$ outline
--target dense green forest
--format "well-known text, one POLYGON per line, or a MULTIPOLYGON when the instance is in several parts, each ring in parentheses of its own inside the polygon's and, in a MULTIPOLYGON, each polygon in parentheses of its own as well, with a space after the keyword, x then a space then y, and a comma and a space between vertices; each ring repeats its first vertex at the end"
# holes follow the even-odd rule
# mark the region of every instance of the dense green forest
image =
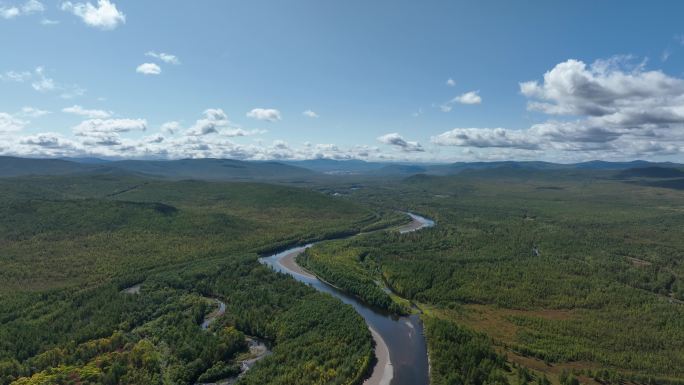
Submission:
MULTIPOLYGON (((599 378, 598 371, 621 372, 619 378, 672 380, 684 378, 684 304, 684 266, 681 261, 684 254, 684 193, 678 190, 647 187, 606 177, 606 173, 503 170, 467 173, 456 177, 413 176, 400 182, 381 185, 370 183, 347 193, 350 199, 378 207, 413 211, 434 219, 438 226, 413 233, 377 232, 314 246, 300 261, 331 283, 344 287, 371 303, 386 305, 378 296, 379 281, 414 302, 432 317, 449 320, 490 335, 499 349, 522 363, 533 357, 548 364, 542 366, 559 381, 558 368, 565 367, 585 373, 585 378, 599 378)), ((441 354, 445 344, 431 345, 433 367, 438 367, 453 354, 441 354)))
POLYGON ((319 243, 298 258, 299 263, 331 283, 373 305, 399 314, 414 311, 385 288, 418 305, 423 317, 434 384, 558 384, 638 382, 680 383, 684 375, 684 267, 681 262, 684 249, 684 193, 631 180, 627 183, 604 172, 504 170, 490 170, 445 177, 419 175, 400 180, 321 180, 306 182, 307 189, 275 185, 149 179, 118 172, 47 177, 3 178, 0 186, 0 384, 193 384, 239 376, 242 361, 253 358, 247 338, 262 340, 272 352, 238 379, 240 384, 359 384, 373 363, 372 338, 362 318, 350 307, 257 263, 258 255, 315 240, 340 238, 319 243), (402 235, 392 227, 402 220, 405 209, 433 218, 438 226, 402 235), (225 312, 203 330, 202 322, 217 311, 217 300, 225 304, 225 312))
POLYGON ((371 337, 363 321, 352 309, 258 263, 258 253, 287 245, 354 232, 377 225, 378 214, 353 204, 329 198, 322 194, 295 188, 244 183, 172 182, 106 174, 56 177, 0 179, 0 260, 0 384, 188 384, 238 375, 240 360, 249 357, 245 335, 259 337, 272 347, 272 352, 239 380, 244 384, 271 383, 350 384, 363 376, 372 358, 371 337), (204 331, 199 325, 216 306, 215 297, 226 304, 226 312, 204 331), (141 285, 139 293, 121 291, 135 284, 141 285))

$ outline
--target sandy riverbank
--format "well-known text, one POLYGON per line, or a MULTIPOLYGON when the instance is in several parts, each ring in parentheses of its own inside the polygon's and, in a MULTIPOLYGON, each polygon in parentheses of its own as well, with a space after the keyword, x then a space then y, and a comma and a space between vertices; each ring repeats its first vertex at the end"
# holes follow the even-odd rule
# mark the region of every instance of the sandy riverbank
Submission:
POLYGON ((411 218, 413 220, 409 223, 402 226, 397 229, 400 233, 407 233, 419 230, 428 227, 434 226, 434 222, 426 218, 421 217, 415 214, 407 213, 411 218))
POLYGON ((294 250, 286 255, 280 259, 279 263, 284 267, 289 270, 295 273, 311 279, 316 279, 316 277, 298 265, 295 260, 296 256, 302 253, 306 249, 302 248, 297 248, 299 249, 294 250))
POLYGON ((375 342, 375 353, 377 361, 372 374, 369 378, 364 381, 364 385, 389 385, 393 379, 394 375, 392 364, 390 358, 389 350, 383 338, 374 329, 370 328, 369 329, 375 342))

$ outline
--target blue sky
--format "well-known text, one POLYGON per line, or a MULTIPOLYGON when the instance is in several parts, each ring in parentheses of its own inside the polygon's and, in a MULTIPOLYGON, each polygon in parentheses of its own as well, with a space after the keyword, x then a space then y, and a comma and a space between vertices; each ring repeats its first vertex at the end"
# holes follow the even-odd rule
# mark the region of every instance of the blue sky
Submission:
POLYGON ((4 48, 0 68, 0 154, 30 156, 89 156, 139 158, 217 157, 249 159, 355 158, 373 160, 449 161, 464 160, 537 159, 566 162, 590 159, 621 160, 625 159, 684 160, 684 28, 681 22, 684 2, 592 1, 286 1, 106 1, 0 0, 0 42, 4 48))

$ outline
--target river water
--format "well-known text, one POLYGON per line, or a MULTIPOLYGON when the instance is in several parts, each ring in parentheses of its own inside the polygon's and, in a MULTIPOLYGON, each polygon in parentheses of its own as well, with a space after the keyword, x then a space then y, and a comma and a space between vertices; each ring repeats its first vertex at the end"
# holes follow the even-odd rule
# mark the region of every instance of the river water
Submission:
MULTIPOLYGON (((292 253, 300 253, 314 244, 292 248, 268 257, 261 258, 260 262, 265 264, 277 271, 291 275, 298 281, 305 283, 322 292, 328 293, 351 305, 365 320, 369 327, 377 332, 385 342, 389 351, 392 376, 385 376, 381 384, 389 382, 390 385, 429 385, 429 368, 426 344, 423 332, 423 326, 418 315, 397 317, 365 304, 358 299, 347 294, 325 283, 314 277, 303 275, 289 269, 280 263, 283 258, 292 253)), ((413 214, 409 214, 414 221, 410 224, 398 230, 403 233, 433 226, 434 222, 428 219, 413 214)))

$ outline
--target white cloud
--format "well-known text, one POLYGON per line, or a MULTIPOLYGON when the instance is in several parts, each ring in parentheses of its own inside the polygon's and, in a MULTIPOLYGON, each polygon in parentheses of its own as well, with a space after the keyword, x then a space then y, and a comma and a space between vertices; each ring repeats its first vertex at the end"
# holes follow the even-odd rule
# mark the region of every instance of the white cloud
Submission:
POLYGON ((302 114, 307 117, 310 118, 319 118, 319 115, 315 112, 311 110, 305 110, 302 114))
POLYGON ((220 134, 227 137, 239 137, 263 134, 267 132, 266 130, 255 129, 253 130, 247 130, 240 128, 230 128, 221 131, 220 134))
POLYGON ((4 6, 0 6, 0 17, 7 19, 12 19, 19 16, 24 15, 28 15, 44 11, 45 9, 44 5, 40 1, 36 0, 27 0, 24 4, 20 5, 4 6))
POLYGON ((168 64, 172 64, 176 65, 180 64, 180 60, 175 55, 164 53, 157 53, 153 51, 150 51, 145 54, 145 56, 156 58, 168 64))
POLYGON ((160 128, 162 132, 169 135, 173 135, 181 130, 181 128, 182 128, 180 123, 176 121, 168 121, 170 122, 165 122, 160 128))
POLYGON ((450 87, 454 87, 456 84, 456 82, 451 78, 447 79, 447 80, 445 84, 450 87))
POLYGON ((43 92, 51 91, 56 88, 55 83, 53 79, 47 77, 44 72, 45 72, 43 67, 37 67, 34 72, 34 80, 31 85, 36 91, 43 92))
POLYGON ((0 112, 0 133, 5 133, 19 131, 23 129, 28 123, 28 122, 17 118, 10 114, 4 112, 0 112))
POLYGON ((529 138, 525 132, 519 132, 511 130, 506 130, 502 128, 456 128, 431 138, 431 141, 435 144, 443 146, 477 147, 481 148, 502 147, 530 150, 538 149, 538 144, 529 138))
POLYGON ((420 143, 413 141, 406 141, 402 136, 397 133, 391 133, 380 136, 377 140, 385 144, 398 147, 403 151, 408 152, 423 152, 424 150, 420 143))
MULTIPOLYGON (((331 143, 313 144, 309 143, 299 147, 291 145, 281 140, 276 140, 270 143, 238 144, 222 132, 233 128, 221 129, 219 134, 194 136, 190 135, 165 136, 159 133, 133 138, 127 138, 125 130, 120 129, 112 130, 98 129, 85 135, 77 135, 70 139, 54 133, 44 133, 22 136, 8 135, 6 140, 0 141, 0 154, 19 156, 40 156, 44 157, 67 156, 91 156, 121 158, 158 158, 169 159, 192 158, 227 158, 248 160, 354 159, 381 160, 385 161, 394 159, 405 160, 418 153, 403 151, 384 154, 378 147, 361 145, 348 147, 342 147, 331 143)), ((244 134, 237 129, 233 134, 238 136, 244 134)))
POLYGON ((59 134, 53 133, 38 133, 40 134, 31 135, 21 138, 20 141, 21 144, 46 148, 51 149, 67 149, 67 150, 76 148, 75 144, 71 141, 66 139, 59 134))
POLYGON ((215 109, 208 109, 203 112, 204 117, 196 121, 196 122, 186 133, 186 135, 195 136, 199 136, 218 133, 221 128, 229 127, 230 123, 227 116, 222 109, 215 109))
POLYGON ((2 74, 0 74, 0 80, 6 81, 17 82, 24 82, 32 78, 32 73, 28 71, 9 71, 2 74))
POLYGON ((126 16, 117 9, 116 5, 108 0, 98 0, 97 6, 89 2, 85 3, 73 3, 69 1, 63 2, 61 6, 62 10, 70 12, 82 19, 86 25, 103 30, 113 30, 120 24, 126 23, 126 16))
POLYGON ((109 118, 112 114, 111 112, 102 110, 92 109, 85 109, 79 105, 75 105, 73 106, 62 109, 63 112, 87 117, 93 119, 104 119, 109 118))
POLYGON ((604 143, 612 141, 620 137, 621 133, 619 131, 599 126, 592 125, 585 121, 573 121, 569 122, 550 120, 543 123, 536 124, 529 128, 529 136, 534 137, 554 143, 567 143, 571 142, 589 145, 592 143, 604 143))
POLYGON ((660 71, 645 71, 641 65, 630 69, 625 67, 627 58, 615 58, 607 61, 597 61, 590 66, 578 60, 569 60, 559 64, 545 74, 542 85, 535 81, 529 81, 520 84, 521 93, 533 100, 527 105, 530 110, 556 115, 571 115, 596 117, 606 121, 621 122, 627 126, 647 119, 652 122, 671 121, 684 122, 684 80, 666 75, 660 71))
POLYGON ((20 9, 16 7, 4 7, 0 8, 0 17, 4 18, 5 19, 11 19, 20 15, 21 13, 20 9))
POLYGON ((91 136, 101 134, 119 133, 133 131, 145 131, 147 128, 147 122, 143 119, 89 119, 82 122, 73 128, 74 134, 81 136, 91 136))
POLYGON ((0 80, 7 82, 30 83, 31 87, 38 92, 45 93, 55 91, 62 91, 61 97, 66 98, 70 98, 85 95, 85 90, 77 85, 61 84, 57 82, 46 74, 45 67, 39 66, 32 71, 8 71, 0 75, 0 80))
POLYGON ((143 63, 136 68, 136 72, 141 73, 147 75, 158 75, 161 73, 161 69, 158 64, 152 63, 143 63))
POLYGON ((159 134, 155 134, 155 135, 148 136, 143 139, 144 142, 149 143, 162 143, 165 139, 165 137, 159 134))
POLYGON ((529 98, 528 109, 554 117, 521 130, 498 128, 457 128, 431 138, 436 145, 486 149, 500 149, 523 152, 542 150, 549 156, 573 160, 584 157, 591 158, 627 158, 644 155, 659 156, 680 153, 684 147, 684 80, 667 75, 660 71, 646 70, 644 61, 633 63, 633 57, 621 56, 598 61, 589 65, 577 60, 568 60, 558 64, 544 75, 542 82, 530 81, 520 83, 520 93, 529 98))
POLYGON ((36 0, 29 0, 23 4, 21 9, 24 14, 30 14, 35 13, 42 12, 46 11, 44 6, 40 1, 36 0))
POLYGON ((455 97, 443 104, 439 105, 440 110, 443 112, 450 112, 453 108, 454 104, 458 103, 463 104, 470 105, 479 104, 483 101, 479 94, 479 91, 470 91, 455 97))
MULTIPOLYGON (((250 130, 246 130, 240 127, 234 125, 229 121, 227 116, 222 109, 211 108, 203 111, 203 117, 195 122, 185 133, 186 136, 196 137, 205 136, 212 134, 217 134, 211 136, 226 137, 238 137, 256 135, 265 133, 267 131, 258 129, 250 130)), ((177 122, 169 122, 161 128, 168 130, 170 129, 174 132, 178 130, 180 126, 177 122)))
POLYGON ((479 91, 470 91, 458 96, 452 100, 456 102, 463 104, 468 104, 470 105, 475 104, 479 104, 482 102, 482 98, 479 95, 479 91))
POLYGON ((50 111, 43 110, 32 107, 23 107, 19 113, 19 115, 27 117, 35 118, 39 117, 44 116, 51 113, 50 111))
POLYGON ((46 26, 51 26, 60 24, 60 22, 61 21, 44 18, 42 20, 41 18, 40 24, 46 26))
POLYGON ((280 121, 281 119, 281 114, 279 110, 273 109, 255 108, 247 113, 246 116, 254 119, 267 121, 271 122, 280 121))

